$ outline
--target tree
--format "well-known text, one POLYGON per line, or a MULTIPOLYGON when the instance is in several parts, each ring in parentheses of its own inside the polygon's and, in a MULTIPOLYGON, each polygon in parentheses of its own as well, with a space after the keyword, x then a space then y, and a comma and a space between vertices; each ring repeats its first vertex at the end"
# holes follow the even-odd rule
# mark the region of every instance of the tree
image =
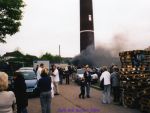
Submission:
POLYGON ((55 63, 59 63, 63 60, 62 59, 61 57, 56 55, 57 56, 54 56, 49 53, 44 53, 46 54, 42 55, 40 59, 45 60, 50 60, 50 62, 55 63))
POLYGON ((23 59, 25 66, 27 66, 29 67, 33 65, 33 61, 36 60, 38 60, 38 57, 31 55, 28 54, 24 56, 24 61, 23 59))
POLYGON ((6 43, 5 39, 7 35, 11 35, 10 36, 14 34, 19 31, 19 27, 21 24, 20 20, 22 19, 22 8, 25 6, 23 0, 0 0, 0 43, 6 43))
POLYGON ((54 56, 49 53, 46 53, 42 55, 40 59, 45 60, 49 60, 53 61, 54 60, 54 56))

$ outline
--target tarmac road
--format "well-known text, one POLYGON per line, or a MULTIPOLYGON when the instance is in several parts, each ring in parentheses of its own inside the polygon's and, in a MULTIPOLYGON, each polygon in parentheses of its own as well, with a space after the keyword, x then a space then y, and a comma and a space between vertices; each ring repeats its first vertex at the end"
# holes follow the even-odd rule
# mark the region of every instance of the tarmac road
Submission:
MULTIPOLYGON (((80 88, 76 84, 72 83, 71 85, 60 85, 60 95, 56 96, 52 99, 51 112, 52 113, 140 113, 140 111, 135 109, 125 108, 122 106, 112 104, 114 103, 108 104, 102 104, 101 101, 102 95, 102 91, 101 91, 91 88, 91 98, 79 99, 78 94, 79 96, 80 88)), ((41 113, 41 109, 39 97, 35 97, 37 98, 29 98, 28 112, 31 113, 41 113)))

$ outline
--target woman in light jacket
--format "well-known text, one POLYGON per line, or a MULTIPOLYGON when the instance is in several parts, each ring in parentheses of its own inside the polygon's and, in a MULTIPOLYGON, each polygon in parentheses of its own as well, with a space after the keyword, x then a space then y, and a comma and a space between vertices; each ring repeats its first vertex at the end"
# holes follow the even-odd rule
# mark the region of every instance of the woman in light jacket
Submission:
POLYGON ((14 93, 11 91, 7 91, 8 85, 8 75, 6 73, 2 72, 0 72, 0 113, 13 113, 12 105, 16 102, 16 99, 14 93))

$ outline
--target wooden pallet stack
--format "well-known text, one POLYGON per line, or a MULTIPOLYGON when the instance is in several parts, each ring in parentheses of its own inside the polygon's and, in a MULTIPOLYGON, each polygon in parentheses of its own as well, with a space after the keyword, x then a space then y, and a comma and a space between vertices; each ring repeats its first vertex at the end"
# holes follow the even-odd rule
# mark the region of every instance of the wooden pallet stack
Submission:
MULTIPOLYGON (((141 106, 141 101, 139 101, 143 98, 146 99, 143 97, 144 93, 142 93, 145 89, 150 87, 150 51, 142 50, 135 50, 133 51, 127 51, 119 53, 121 64, 121 71, 120 69, 121 75, 121 81, 120 83, 121 87, 122 103, 127 106, 133 108, 141 106)), ((144 105, 144 104, 142 104, 143 107, 144 105)), ((141 109, 143 108, 142 106, 141 109)), ((145 101, 144 102, 142 101, 144 103, 145 101)))
POLYGON ((140 106, 140 110, 145 113, 150 113, 150 95, 146 96, 143 96, 141 99, 140 106))
POLYGON ((146 113, 150 113, 150 87, 146 88, 138 94, 141 96, 140 105, 140 109, 141 111, 146 113))

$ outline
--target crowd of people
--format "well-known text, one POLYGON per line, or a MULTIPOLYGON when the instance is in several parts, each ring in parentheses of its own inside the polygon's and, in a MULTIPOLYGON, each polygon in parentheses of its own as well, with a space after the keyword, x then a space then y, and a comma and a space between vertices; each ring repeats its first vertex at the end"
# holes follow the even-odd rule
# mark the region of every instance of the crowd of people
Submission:
MULTIPOLYGON (((16 102, 17 108, 17 113, 28 113, 27 107, 28 105, 28 99, 26 91, 27 86, 26 85, 24 77, 22 75, 18 73, 14 75, 14 91, 7 91, 8 85, 8 76, 5 72, 0 72, 0 113, 13 113, 13 107, 12 107, 16 102)), ((45 65, 41 63, 36 69, 35 72, 37 76, 38 83, 37 86, 40 93, 40 97, 41 109, 42 113, 51 113, 51 101, 55 94, 55 96, 60 95, 59 88, 59 84, 62 84, 62 82, 60 74, 62 74, 61 69, 56 67, 56 65, 52 65, 50 70, 44 66, 45 65)), ((103 83, 103 93, 102 102, 103 104, 107 104, 111 103, 111 92, 113 92, 114 99, 113 101, 115 102, 119 102, 119 98, 120 94, 119 89, 119 69, 115 66, 112 68, 111 73, 105 65, 100 72, 101 73, 99 77, 100 83, 103 83)), ((81 79, 80 84, 80 91, 79 98, 85 99, 85 97, 87 98, 91 98, 90 88, 91 86, 91 78, 92 80, 90 69, 88 65, 87 64, 84 68, 84 75, 81 79)), ((73 79, 73 71, 69 71, 72 69, 69 67, 65 69, 66 80, 66 84, 70 84, 69 83, 71 74, 73 79)))
MULTIPOLYGON (((102 88, 103 92, 102 102, 103 104, 107 104, 111 103, 111 92, 113 96, 113 100, 115 104, 119 104, 120 94, 120 80, 119 69, 118 67, 114 65, 115 66, 113 66, 108 70, 109 69, 105 66, 102 67, 99 73, 100 87, 102 88)), ((90 72, 90 70, 88 66, 85 66, 84 68, 85 70, 84 75, 81 79, 80 84, 80 91, 81 91, 79 95, 79 98, 83 98, 84 99, 85 97, 85 93, 86 95, 87 99, 88 98, 92 97, 90 95, 91 77, 92 79, 90 72)))
MULTIPOLYGON (((17 105, 17 113, 28 113, 27 107, 28 105, 28 96, 26 91, 27 87, 25 81, 25 80, 21 73, 15 73, 13 77, 14 83, 13 81, 14 90, 12 91, 7 91, 8 87, 8 75, 4 72, 0 72, 0 109, 0 113, 13 113, 14 106, 17 105)), ((55 96, 53 95, 59 95, 59 72, 56 66, 54 65, 52 65, 52 67, 50 71, 49 72, 48 68, 44 67, 44 64, 41 63, 40 66, 37 66, 36 73, 38 82, 37 85, 38 91, 39 89, 40 97, 41 109, 42 113, 51 113, 51 107, 50 109, 51 103, 51 98, 55 96)))
POLYGON ((103 67, 103 71, 100 77, 100 82, 103 82, 104 87, 103 91, 103 95, 102 102, 103 104, 107 104, 111 103, 111 91, 113 92, 114 100, 112 101, 116 102, 119 102, 119 94, 120 96, 119 87, 119 79, 120 81, 119 77, 118 68, 116 67, 114 67, 112 73, 109 72, 107 68, 108 67, 103 67))

